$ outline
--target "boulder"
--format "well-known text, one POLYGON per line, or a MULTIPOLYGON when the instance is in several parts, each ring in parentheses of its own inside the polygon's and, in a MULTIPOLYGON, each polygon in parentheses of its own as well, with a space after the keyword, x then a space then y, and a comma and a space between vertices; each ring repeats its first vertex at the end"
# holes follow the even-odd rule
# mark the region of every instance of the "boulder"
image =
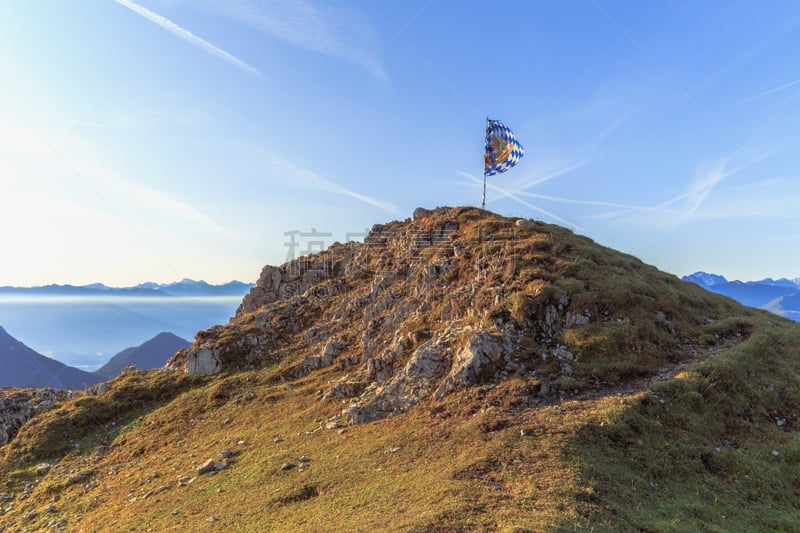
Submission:
POLYGON ((507 345, 502 339, 484 332, 479 332, 472 337, 465 347, 456 354, 450 371, 446 377, 434 393, 434 399, 440 400, 452 392, 474 384, 478 383, 484 373, 491 372, 491 366, 503 361, 509 352, 507 345))
POLYGON ((213 375, 222 372, 222 366, 218 350, 205 346, 189 350, 186 368, 186 372, 190 374, 196 374, 213 375))

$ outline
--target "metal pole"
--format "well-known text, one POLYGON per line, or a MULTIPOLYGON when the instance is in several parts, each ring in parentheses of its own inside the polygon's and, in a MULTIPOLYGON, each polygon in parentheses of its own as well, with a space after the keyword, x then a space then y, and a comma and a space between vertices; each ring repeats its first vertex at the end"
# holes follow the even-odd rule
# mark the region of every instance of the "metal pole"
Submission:
MULTIPOLYGON (((486 176, 485 167, 484 170, 483 192, 482 201, 481 210, 485 210, 486 188, 486 176)), ((489 120, 488 115, 486 118, 486 130, 488 134, 489 120)), ((485 150, 486 152, 486 147, 485 150)))

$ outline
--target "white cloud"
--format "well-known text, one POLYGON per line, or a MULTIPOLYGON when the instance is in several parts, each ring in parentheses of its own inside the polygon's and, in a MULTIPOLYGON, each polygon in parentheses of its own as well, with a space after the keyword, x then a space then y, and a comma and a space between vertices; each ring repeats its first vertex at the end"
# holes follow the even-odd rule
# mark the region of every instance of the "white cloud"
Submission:
POLYGON ((131 10, 161 27, 207 52, 227 62, 248 73, 260 76, 262 74, 259 71, 242 60, 201 38, 170 20, 144 7, 129 0, 114 0, 115 2, 131 10))
POLYGON ((186 1, 188 7, 199 6, 208 11, 246 25, 288 44, 358 65, 377 79, 385 82, 386 74, 379 60, 379 40, 373 26, 364 14, 350 7, 334 2, 319 2, 311 0, 267 0, 260 2, 242 0, 186 1))

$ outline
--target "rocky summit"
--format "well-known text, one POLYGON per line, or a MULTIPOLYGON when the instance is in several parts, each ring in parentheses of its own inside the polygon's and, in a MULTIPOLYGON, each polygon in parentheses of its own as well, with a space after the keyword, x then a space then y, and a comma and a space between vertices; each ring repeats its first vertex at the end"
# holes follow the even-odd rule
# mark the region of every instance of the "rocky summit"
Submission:
POLYGON ((143 371, 134 367, 74 397, 51 397, 44 393, 5 391, 0 453, 0 531, 405 531, 796 531, 800 512, 800 325, 765 311, 748 308, 555 225, 494 214, 471 207, 416 209, 412 218, 374 226, 362 243, 350 242, 276 266, 266 266, 230 322, 198 333, 192 345, 176 353, 164 368, 143 371))
POLYGON ((465 387, 504 380, 516 375, 534 380, 539 396, 554 398, 655 374, 661 369, 690 358, 711 345, 742 339, 747 326, 730 323, 725 331, 717 331, 718 300, 630 256, 600 246, 563 228, 521 218, 508 218, 468 207, 415 210, 413 219, 374 226, 362 243, 334 244, 322 253, 305 256, 280 266, 267 266, 229 324, 201 332, 192 346, 175 357, 169 366, 191 373, 211 374, 256 368, 283 361, 282 379, 291 381, 329 367, 336 378, 324 393, 323 400, 348 400, 342 414, 351 425, 402 414, 424 399, 440 400, 465 387))

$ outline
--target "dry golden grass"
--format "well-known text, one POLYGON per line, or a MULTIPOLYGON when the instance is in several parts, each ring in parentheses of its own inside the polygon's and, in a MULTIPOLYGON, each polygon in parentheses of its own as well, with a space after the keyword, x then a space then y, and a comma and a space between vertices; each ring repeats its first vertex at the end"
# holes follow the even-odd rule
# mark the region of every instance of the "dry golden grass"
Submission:
MULTIPOLYGON (((462 257, 486 262, 487 290, 470 299, 454 290, 472 281, 473 271, 465 261, 439 281, 442 298, 425 302, 427 314, 402 323, 403 332, 414 346, 453 322, 483 326, 501 319, 529 329, 549 306, 569 294, 569 309, 594 317, 589 324, 565 330, 559 341, 578 357, 572 376, 560 376, 560 363, 543 359, 535 330, 522 335, 518 355, 535 365, 536 371, 483 382, 439 401, 426 400, 398 417, 337 430, 324 427, 345 405, 320 399, 331 382, 356 369, 334 365, 285 384, 308 352, 310 341, 276 342, 273 355, 252 371, 244 358, 218 377, 202 378, 176 373, 129 373, 112 382, 106 395, 74 399, 26 424, 11 445, 0 451, 0 490, 14 495, 0 504, 0 531, 385 531, 792 531, 800 521, 800 331, 797 324, 735 304, 561 228, 538 223, 522 224, 466 207, 448 213, 461 224, 457 238, 477 245, 463 248, 462 257), (214 475, 197 475, 197 467, 226 449, 238 451, 233 463, 214 475), (54 464, 48 475, 38 476, 35 468, 43 460, 54 464), (490 290, 495 282, 504 284, 502 293, 490 290), (287 461, 299 466, 281 471, 287 461), (302 455, 311 461, 299 469, 302 455)), ((249 314, 239 322, 207 334, 221 345, 257 332, 249 314)), ((338 302, 320 302, 303 320, 322 320, 338 302)), ((363 325, 356 320, 340 333, 356 340, 363 325)), ((357 298, 369 293, 369 286, 354 286, 347 297, 357 298)), ((403 223, 390 223, 386 231, 402 231, 403 223)), ((434 216, 419 225, 440 223, 434 216)))

